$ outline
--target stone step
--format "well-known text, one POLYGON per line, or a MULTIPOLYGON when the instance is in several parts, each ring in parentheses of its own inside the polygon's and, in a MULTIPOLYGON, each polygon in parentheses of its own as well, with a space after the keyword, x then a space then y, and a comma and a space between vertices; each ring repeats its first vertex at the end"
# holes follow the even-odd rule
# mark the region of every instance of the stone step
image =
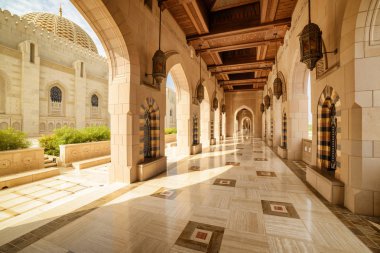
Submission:
POLYGON ((57 165, 57 163, 53 162, 49 162, 51 163, 45 163, 44 166, 45 168, 56 167, 57 165))

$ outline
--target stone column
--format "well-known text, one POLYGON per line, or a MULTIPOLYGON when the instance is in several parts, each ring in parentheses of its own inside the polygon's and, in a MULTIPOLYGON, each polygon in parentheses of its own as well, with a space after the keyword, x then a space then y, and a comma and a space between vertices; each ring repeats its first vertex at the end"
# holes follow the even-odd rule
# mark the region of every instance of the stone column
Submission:
POLYGON ((83 128, 85 127, 86 119, 86 102, 90 103, 88 102, 90 101, 86 101, 87 97, 86 80, 86 73, 85 66, 84 62, 78 60, 73 63, 73 65, 75 72, 74 76, 75 92, 75 110, 76 128, 83 128))
POLYGON ((31 41, 23 41, 18 46, 22 54, 21 59, 21 100, 22 110, 21 108, 22 116, 22 130, 30 136, 39 136, 39 116, 40 118, 39 106, 40 96, 39 98, 40 78, 40 58, 38 52, 38 48, 37 44, 31 41))

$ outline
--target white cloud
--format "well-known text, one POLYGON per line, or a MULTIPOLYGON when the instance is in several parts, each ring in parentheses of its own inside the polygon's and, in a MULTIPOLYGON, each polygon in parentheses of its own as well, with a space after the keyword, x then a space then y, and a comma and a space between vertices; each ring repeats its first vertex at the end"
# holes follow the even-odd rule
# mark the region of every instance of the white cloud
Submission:
POLYGON ((13 14, 16 14, 20 16, 32 12, 45 12, 57 14, 59 13, 59 8, 60 2, 62 2, 63 16, 77 24, 85 30, 93 40, 97 47, 98 51, 100 55, 105 56, 104 48, 95 33, 90 26, 76 8, 71 4, 69 0, 61 0, 63 1, 55 0, 0 0, 0 8, 8 10, 13 14))

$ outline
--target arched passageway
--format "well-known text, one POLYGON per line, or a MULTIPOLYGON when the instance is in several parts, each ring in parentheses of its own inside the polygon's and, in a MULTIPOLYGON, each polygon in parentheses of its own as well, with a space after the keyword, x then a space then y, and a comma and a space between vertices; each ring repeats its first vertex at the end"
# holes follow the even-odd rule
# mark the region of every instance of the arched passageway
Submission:
MULTIPOLYGON (((190 91, 189 84, 182 66, 180 63, 176 63, 169 71, 169 74, 173 81, 175 89, 176 97, 175 107, 176 119, 176 123, 177 135, 176 140, 177 146, 176 151, 175 149, 176 154, 188 155, 190 152, 190 145, 191 147, 190 138, 190 91)), ((170 117, 170 115, 166 115, 166 117, 170 117)), ((168 102, 168 99, 165 100, 168 102)))

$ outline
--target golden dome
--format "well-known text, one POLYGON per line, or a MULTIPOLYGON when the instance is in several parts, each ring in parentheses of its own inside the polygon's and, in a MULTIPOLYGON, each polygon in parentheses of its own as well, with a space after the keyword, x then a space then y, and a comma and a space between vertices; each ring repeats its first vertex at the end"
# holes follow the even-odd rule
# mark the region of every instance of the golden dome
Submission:
POLYGON ((38 12, 32 12, 34 13, 29 13, 25 15, 21 16, 21 18, 33 23, 37 26, 42 28, 57 35, 58 37, 65 38, 75 43, 96 53, 98 53, 97 49, 94 42, 88 34, 79 26, 73 22, 65 18, 55 14, 38 12))

